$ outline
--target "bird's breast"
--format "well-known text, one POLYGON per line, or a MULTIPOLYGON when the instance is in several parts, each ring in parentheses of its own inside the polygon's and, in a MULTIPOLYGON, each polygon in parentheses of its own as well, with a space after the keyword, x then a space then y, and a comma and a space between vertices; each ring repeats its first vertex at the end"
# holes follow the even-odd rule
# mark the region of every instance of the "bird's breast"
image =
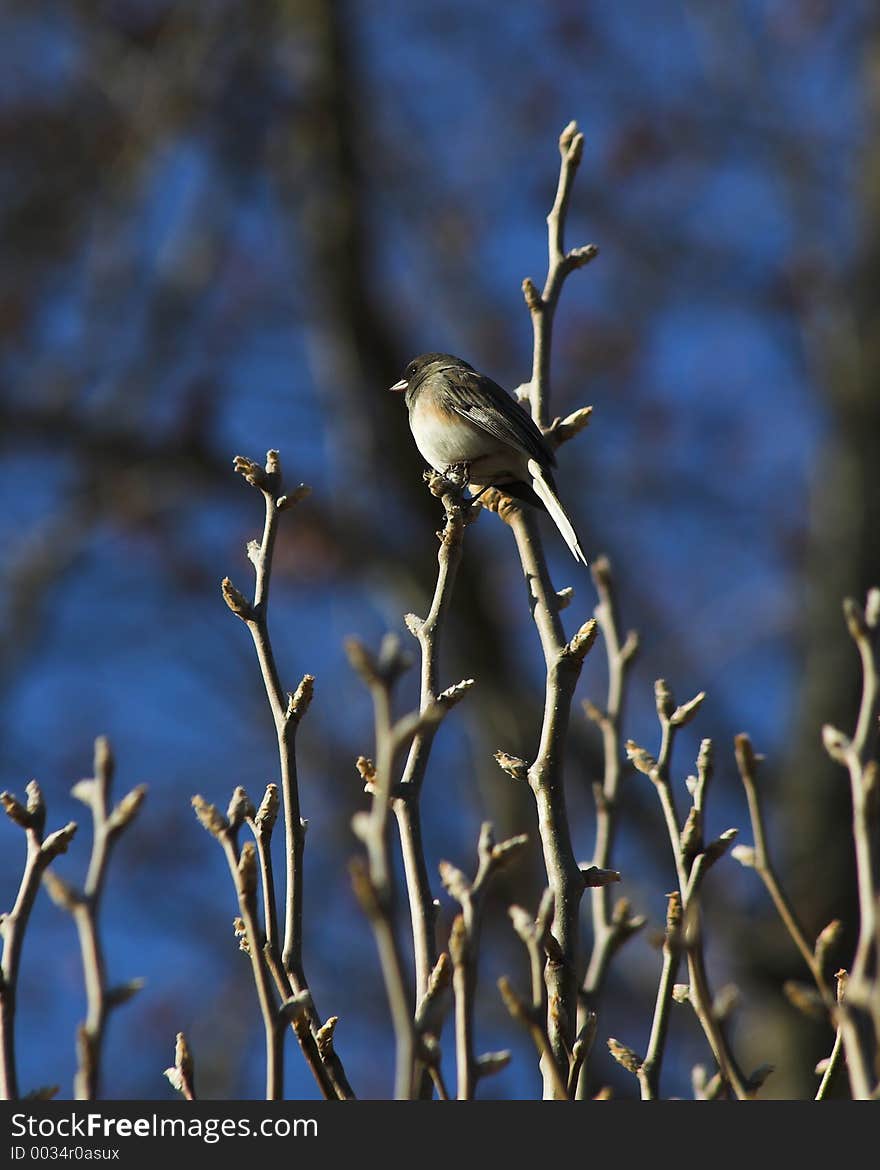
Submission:
POLYGON ((472 423, 453 410, 449 410, 439 404, 423 392, 410 407, 409 421, 415 442, 424 459, 436 470, 440 471, 459 463, 472 463, 497 451, 499 446, 498 441, 486 431, 472 423))

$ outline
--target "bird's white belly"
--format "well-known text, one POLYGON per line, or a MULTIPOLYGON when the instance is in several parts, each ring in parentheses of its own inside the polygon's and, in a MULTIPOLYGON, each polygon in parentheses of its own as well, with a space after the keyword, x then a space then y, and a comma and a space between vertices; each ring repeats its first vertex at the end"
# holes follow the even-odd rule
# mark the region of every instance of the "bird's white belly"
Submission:
POLYGON ((497 442, 485 431, 456 416, 444 418, 431 408, 421 409, 418 402, 413 410, 410 422, 416 444, 423 457, 435 470, 442 471, 453 465, 461 463, 472 463, 488 453, 497 451, 497 442))

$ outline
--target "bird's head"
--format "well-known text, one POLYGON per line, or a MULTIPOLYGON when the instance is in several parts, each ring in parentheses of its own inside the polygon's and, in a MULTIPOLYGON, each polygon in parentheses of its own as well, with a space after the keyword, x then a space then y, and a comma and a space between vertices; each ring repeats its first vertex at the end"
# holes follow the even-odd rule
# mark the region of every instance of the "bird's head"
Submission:
POLYGON ((417 387, 419 383, 427 377, 445 370, 454 369, 460 369, 473 372, 473 367, 463 360, 450 354, 433 352, 417 356, 408 363, 401 379, 389 388, 392 392, 404 392, 417 387))

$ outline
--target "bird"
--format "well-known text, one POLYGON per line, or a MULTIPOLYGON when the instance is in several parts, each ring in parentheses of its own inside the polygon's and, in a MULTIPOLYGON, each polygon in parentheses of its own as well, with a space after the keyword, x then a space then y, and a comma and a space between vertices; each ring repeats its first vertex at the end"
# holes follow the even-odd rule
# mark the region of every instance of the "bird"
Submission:
POLYGON ((462 359, 446 353, 432 352, 415 357, 406 366, 402 378, 389 388, 392 392, 404 392, 412 434, 419 452, 433 469, 441 474, 463 465, 470 485, 478 496, 491 486, 548 512, 576 560, 587 566, 587 561, 572 523, 559 498, 553 475, 556 462, 554 451, 530 415, 503 387, 462 359))

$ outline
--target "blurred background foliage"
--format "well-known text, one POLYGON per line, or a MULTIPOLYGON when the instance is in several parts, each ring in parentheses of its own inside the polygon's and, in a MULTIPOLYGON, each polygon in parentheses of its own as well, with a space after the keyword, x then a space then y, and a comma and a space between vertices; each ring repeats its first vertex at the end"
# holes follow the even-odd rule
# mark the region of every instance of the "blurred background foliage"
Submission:
MULTIPOLYGON (((203 1096, 260 1094, 263 1043, 249 970, 232 937, 234 898, 221 854, 188 809, 194 791, 222 805, 238 782, 257 797, 276 770, 271 724, 249 638, 220 600, 219 578, 250 586, 243 545, 261 526, 259 499, 231 472, 231 456, 279 447, 289 481, 307 480, 315 493, 285 524, 276 562, 273 635, 286 685, 314 671, 318 695, 299 737, 303 810, 311 822, 306 853, 306 964, 321 1012, 341 1015, 336 1042, 359 1096, 387 1095, 394 1051, 371 936, 349 889, 350 815, 365 802, 352 760, 372 747, 369 700, 341 652, 348 633, 374 643, 409 610, 425 613, 434 572, 438 506, 425 489, 400 398, 383 393, 411 355, 429 349, 455 351, 511 388, 529 377, 531 333, 519 283, 543 275, 560 128, 576 117, 588 140, 569 220, 569 244, 598 243, 601 258, 567 283, 555 337, 553 411, 595 406, 591 429, 561 452, 560 486, 591 555, 608 552, 616 569, 624 621, 643 635, 625 731, 654 748, 653 679, 665 676, 681 701, 704 687, 710 695, 675 764, 683 779, 704 734, 719 746, 709 830, 747 824, 729 744, 744 729, 763 752, 772 831, 796 902, 814 933, 836 914, 855 924, 847 784, 821 753, 819 724, 853 726, 858 672, 839 602, 879 582, 880 166, 874 153, 880 108, 880 22, 873 4, 824 0, 576 0, 423 0, 169 3, 165 0, 5 0, 0 41, 0 525, 1 785, 19 792, 34 774, 47 794, 51 828, 83 813, 68 789, 89 767, 94 734, 112 737, 122 786, 149 782, 148 804, 116 854, 103 920, 111 979, 146 976, 146 989, 111 1020, 105 1090, 112 1097, 163 1097, 175 1031, 187 1031, 203 1096)), ((490 514, 469 530, 442 667, 446 682, 473 675, 479 685, 439 734, 424 797, 427 857, 472 869, 479 821, 492 818, 500 834, 532 827, 532 800, 494 766, 494 748, 528 756, 539 725, 543 666, 509 532, 490 514)), ((794 1014, 779 987, 800 968, 753 876, 727 860, 709 879, 711 975, 743 990, 734 1036, 745 1066, 776 1064, 766 1096, 810 1093, 830 1036, 794 1014)), ((19 1013, 22 1087, 58 1082, 68 1095, 84 995, 72 924, 41 897, 26 941, 19 1013)), ((540 1085, 530 1046, 506 1017, 493 983, 503 970, 524 981, 525 962, 502 911, 511 897, 535 906, 541 883, 537 849, 497 890, 484 944, 479 1045, 515 1049, 513 1066, 481 1087, 484 1095, 532 1097, 540 1085)), ((673 872, 653 791, 637 774, 627 779, 619 863, 634 908, 660 927, 673 872)), ((609 1034, 643 1048, 660 964, 648 929, 617 956, 591 1076, 633 1095, 600 1041, 609 1034)), ((590 857, 598 736, 576 719, 568 778, 578 853, 590 857)), ((683 1009, 677 1016, 663 1093, 688 1094, 689 1067, 708 1053, 683 1009)), ((551 529, 546 538, 556 583, 576 587, 569 627, 592 612, 594 588, 551 529)), ((22 859, 19 829, 0 825, 2 898, 10 903, 22 859)), ((601 702, 606 681, 600 646, 588 660, 579 694, 601 702)), ((314 1096, 312 1078, 291 1043, 287 1094, 314 1096)), ((79 839, 57 870, 79 878, 87 843, 79 839)))

